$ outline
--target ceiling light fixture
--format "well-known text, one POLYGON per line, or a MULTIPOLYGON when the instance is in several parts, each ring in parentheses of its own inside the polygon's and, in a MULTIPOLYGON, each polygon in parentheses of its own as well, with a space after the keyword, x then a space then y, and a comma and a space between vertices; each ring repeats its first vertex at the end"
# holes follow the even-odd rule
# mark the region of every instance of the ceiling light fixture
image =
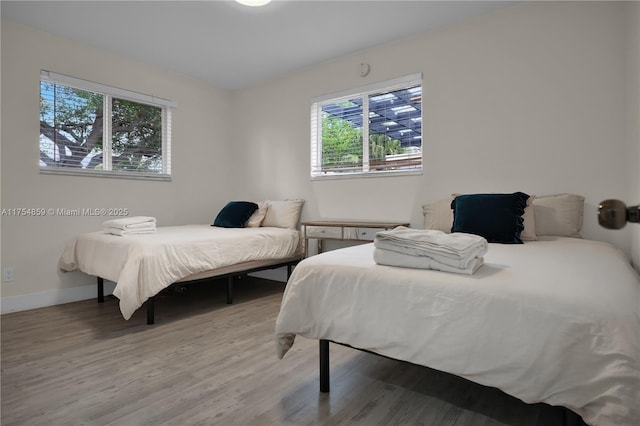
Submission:
POLYGON ((243 5, 254 7, 261 6, 263 6, 271 2, 271 0, 234 0, 237 2, 243 5))

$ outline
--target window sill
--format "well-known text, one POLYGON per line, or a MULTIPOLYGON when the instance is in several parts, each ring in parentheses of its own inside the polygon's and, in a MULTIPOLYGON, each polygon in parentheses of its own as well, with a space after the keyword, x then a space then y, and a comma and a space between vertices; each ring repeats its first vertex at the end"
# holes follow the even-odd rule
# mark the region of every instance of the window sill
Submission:
POLYGON ((336 174, 331 174, 311 175, 311 181, 330 180, 364 178, 380 178, 385 177, 408 176, 422 175, 422 169, 417 170, 388 171, 365 172, 336 174))
POLYGON ((172 181, 171 175, 163 174, 121 173, 109 171, 89 170, 84 169, 80 170, 45 167, 40 167, 40 174, 58 175, 77 176, 91 177, 108 178, 135 180, 166 181, 172 181))

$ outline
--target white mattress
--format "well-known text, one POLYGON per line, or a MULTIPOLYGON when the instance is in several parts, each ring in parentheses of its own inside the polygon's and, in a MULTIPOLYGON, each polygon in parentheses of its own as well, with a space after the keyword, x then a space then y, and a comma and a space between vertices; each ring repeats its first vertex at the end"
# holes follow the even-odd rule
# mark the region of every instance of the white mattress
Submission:
POLYGON ((569 407, 591 425, 640 425, 640 280, 621 252, 607 243, 571 238, 555 237, 518 245, 491 244, 483 266, 472 276, 442 272, 375 265, 373 258, 373 243, 329 252, 303 260, 296 268, 287 285, 276 325, 276 343, 279 357, 283 357, 294 342, 295 335, 316 339, 327 339, 454 374, 484 385, 496 387, 529 403, 543 402, 569 407))
POLYGON ((260 260, 291 258, 300 252, 300 231, 271 227, 243 228, 222 228, 205 225, 186 225, 184 226, 159 227, 155 233, 118 236, 98 232, 83 234, 68 243, 59 261, 59 268, 65 271, 80 271, 116 282, 114 293, 120 300, 120 309, 126 320, 147 300, 171 284, 187 276, 239 263, 260 260))

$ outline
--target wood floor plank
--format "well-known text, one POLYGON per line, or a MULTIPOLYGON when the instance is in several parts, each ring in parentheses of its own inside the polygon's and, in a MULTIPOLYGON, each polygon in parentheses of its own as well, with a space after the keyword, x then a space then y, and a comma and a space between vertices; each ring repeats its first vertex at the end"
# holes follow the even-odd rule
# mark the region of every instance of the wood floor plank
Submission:
POLYGON ((542 425, 562 425, 562 409, 542 404, 528 405, 495 389, 484 387, 438 371, 392 360, 337 345, 331 345, 331 393, 321 394, 318 385, 318 341, 300 338, 283 360, 276 359, 273 333, 284 285, 265 280, 249 278, 236 283, 233 305, 226 305, 225 280, 193 285, 185 295, 165 291, 156 300, 156 325, 147 326, 144 309, 139 310, 126 322, 119 312, 117 299, 109 296, 102 305, 90 300, 6 315, 1 317, 1 425, 7 425, 274 425, 446 425, 467 426, 542 425))

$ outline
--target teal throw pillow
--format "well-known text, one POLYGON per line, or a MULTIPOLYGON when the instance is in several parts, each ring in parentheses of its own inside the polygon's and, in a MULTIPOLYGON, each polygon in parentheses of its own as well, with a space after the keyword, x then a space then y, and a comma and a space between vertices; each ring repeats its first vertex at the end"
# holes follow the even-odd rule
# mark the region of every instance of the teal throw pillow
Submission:
POLYGON ((488 242, 512 244, 523 244, 520 235, 524 228, 523 215, 529 195, 521 192, 510 194, 479 194, 459 195, 450 203, 454 213, 452 232, 468 233, 483 236, 488 242))
POLYGON ((242 228, 254 212, 258 209, 258 205, 256 203, 244 201, 231 201, 219 212, 211 226, 230 228, 242 228))

